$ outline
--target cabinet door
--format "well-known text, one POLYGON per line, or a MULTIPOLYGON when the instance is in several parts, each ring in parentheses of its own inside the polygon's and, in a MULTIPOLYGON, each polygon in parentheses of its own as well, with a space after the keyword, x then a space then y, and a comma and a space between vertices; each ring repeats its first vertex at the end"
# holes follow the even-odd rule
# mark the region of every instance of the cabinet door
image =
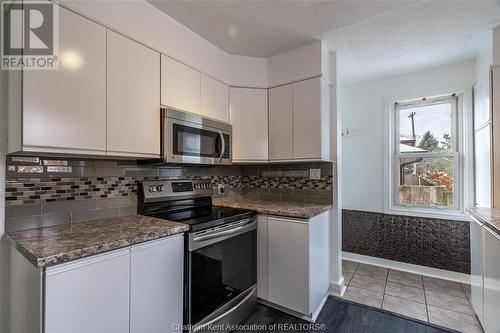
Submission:
POLYGON ((484 278, 484 326, 485 332, 500 332, 500 319, 499 315, 500 303, 500 263, 498 259, 498 255, 500 252, 500 237, 483 227, 485 229, 485 245, 484 278))
POLYGON ((329 251, 330 228, 329 230, 330 220, 330 212, 326 211, 309 219, 308 224, 309 245, 308 250, 309 255, 310 289, 310 304, 309 308, 313 311, 317 309, 328 293, 330 286, 330 255, 329 251))
POLYGON ((206 75, 201 74, 201 113, 203 116, 226 122, 229 122, 229 87, 226 85, 206 75))
POLYGON ((475 187, 475 204, 480 207, 491 207, 492 203, 492 174, 491 170, 492 160, 492 143, 491 141, 493 125, 489 124, 479 130, 474 132, 474 165, 475 187))
MULTIPOLYGON (((293 127, 292 104, 292 84, 270 89, 269 92, 269 160, 293 160, 293 127)), ((297 135, 302 136, 298 132, 297 135)))
POLYGON ((130 329, 130 333, 140 333, 144 332, 153 333, 178 332, 175 325, 182 325, 183 315, 183 235, 177 235, 172 237, 131 247, 130 329))
POLYGON ((321 88, 321 77, 311 79, 299 82, 293 84, 293 137, 294 159, 299 159, 320 160, 322 153, 322 111, 321 88))
POLYGON ((267 300, 268 298, 268 231, 267 216, 263 215, 259 215, 257 219, 258 223, 257 234, 257 295, 259 298, 267 300))
POLYGON ((107 75, 107 147, 108 155, 138 157, 156 157, 160 155, 160 54, 142 45, 112 31, 108 30, 107 75))
POLYGON ((268 160, 268 116, 267 89, 237 88, 230 88, 230 122, 233 127, 233 161, 238 162, 262 162, 268 160))
POLYGON ((105 155, 106 141, 106 28, 63 8, 59 8, 60 17, 59 42, 59 70, 28 70, 23 72, 23 150, 30 151, 52 152, 105 155))
POLYGON ((200 114, 200 82, 201 78, 199 72, 177 61, 166 56, 162 55, 161 58, 161 103, 166 106, 184 111, 200 114))
POLYGON ((492 195, 493 207, 500 207, 500 177, 497 176, 500 175, 500 145, 496 144, 496 143, 500 142, 500 127, 498 123, 498 114, 500 114, 500 68, 496 66, 491 68, 491 104, 492 108, 491 111, 493 116, 492 137, 491 141, 493 144, 491 145, 492 149, 492 164, 493 168, 492 173, 492 185, 493 191, 492 195))
POLYGON ((484 244, 484 230, 481 223, 480 223, 474 219, 470 224, 470 245, 471 267, 471 303, 474 310, 481 323, 483 323, 483 276, 484 244))
POLYGON ((310 315, 309 300, 309 275, 308 226, 307 221, 290 220, 272 217, 268 217, 268 300, 271 302, 306 315, 310 315))
POLYGON ((75 261, 67 264, 58 265, 47 269, 46 273, 45 288, 45 332, 54 333, 96 333, 129 332, 129 298, 130 276, 130 251, 126 249, 75 261))

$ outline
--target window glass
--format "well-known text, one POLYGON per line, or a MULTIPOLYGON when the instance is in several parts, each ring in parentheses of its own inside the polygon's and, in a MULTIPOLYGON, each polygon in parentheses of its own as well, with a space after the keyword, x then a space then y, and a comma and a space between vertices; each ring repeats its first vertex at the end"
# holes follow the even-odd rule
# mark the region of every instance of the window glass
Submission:
POLYGON ((399 171, 399 183, 397 187, 396 203, 401 205, 422 206, 441 208, 450 208, 454 207, 455 165, 453 157, 438 157, 436 158, 402 158, 398 159, 399 171))
POLYGON ((446 103, 438 103, 430 105, 402 108, 399 113, 400 153, 449 152, 453 151, 452 144, 452 123, 453 119, 452 106, 452 102, 446 103))

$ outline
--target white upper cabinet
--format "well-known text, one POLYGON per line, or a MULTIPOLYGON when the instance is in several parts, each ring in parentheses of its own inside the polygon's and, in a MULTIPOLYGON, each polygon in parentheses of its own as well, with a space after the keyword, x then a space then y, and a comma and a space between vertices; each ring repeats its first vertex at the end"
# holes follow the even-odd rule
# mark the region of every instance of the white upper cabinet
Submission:
POLYGON ((329 84, 321 77, 293 83, 293 142, 294 160, 329 160, 329 155, 330 101, 329 84))
POLYGON ((324 78, 319 77, 269 89, 269 161, 325 161, 329 160, 330 102, 330 87, 324 78))
POLYGON ((9 126, 10 141, 16 142, 15 147, 10 144, 10 152, 21 150, 25 151, 72 154, 104 155, 106 147, 106 28, 65 9, 60 7, 59 52, 60 61, 58 70, 27 70, 23 72, 22 118, 20 112, 16 115, 10 114, 12 124, 17 122, 16 126, 9 126))
POLYGON ((161 104, 174 109, 191 112, 196 114, 200 114, 201 73, 177 61, 166 56, 162 55, 161 58, 161 104))
POLYGON ((293 160, 293 119, 292 96, 292 84, 270 89, 269 92, 269 160, 274 160, 278 161, 283 160, 293 160))
POLYGON ((156 157, 160 155, 160 54, 115 32, 108 30, 107 67, 107 147, 108 155, 117 156, 140 157, 156 157))
POLYGON ((229 87, 226 85, 204 74, 201 74, 201 115, 218 120, 226 122, 229 122, 229 87))
POLYGON ((230 122, 233 127, 233 162, 264 162, 268 161, 268 95, 267 89, 239 88, 230 88, 230 122))

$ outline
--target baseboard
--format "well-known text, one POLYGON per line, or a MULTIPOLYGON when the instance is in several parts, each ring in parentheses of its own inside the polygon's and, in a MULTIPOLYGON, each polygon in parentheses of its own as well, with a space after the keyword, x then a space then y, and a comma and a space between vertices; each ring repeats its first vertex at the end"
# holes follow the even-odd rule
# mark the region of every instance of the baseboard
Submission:
POLYGON ((321 311, 329 296, 329 294, 327 293, 315 311, 309 316, 303 314, 295 311, 273 303, 263 299, 259 298, 258 301, 260 303, 270 307, 281 311, 296 317, 307 321, 313 323, 315 322, 321 311))
POLYGON ((347 288, 347 287, 345 284, 345 280, 343 275, 338 283, 331 282, 330 285, 330 290, 329 288, 330 295, 338 297, 343 297, 344 294, 347 288))
POLYGON ((385 259, 363 255, 342 251, 342 258, 344 259, 372 265, 395 269, 412 273, 458 282, 470 284, 470 275, 441 269, 434 268, 418 265, 406 263, 385 259))

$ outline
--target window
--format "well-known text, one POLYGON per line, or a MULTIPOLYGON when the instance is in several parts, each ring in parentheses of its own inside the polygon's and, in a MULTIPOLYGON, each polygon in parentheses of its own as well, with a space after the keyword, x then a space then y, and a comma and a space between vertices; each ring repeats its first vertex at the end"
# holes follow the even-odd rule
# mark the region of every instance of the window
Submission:
POLYGON ((396 207, 417 208, 435 210, 461 210, 459 191, 460 187, 459 152, 460 146, 458 128, 458 97, 454 95, 441 97, 394 103, 394 126, 393 169, 393 189, 392 204, 396 207))

